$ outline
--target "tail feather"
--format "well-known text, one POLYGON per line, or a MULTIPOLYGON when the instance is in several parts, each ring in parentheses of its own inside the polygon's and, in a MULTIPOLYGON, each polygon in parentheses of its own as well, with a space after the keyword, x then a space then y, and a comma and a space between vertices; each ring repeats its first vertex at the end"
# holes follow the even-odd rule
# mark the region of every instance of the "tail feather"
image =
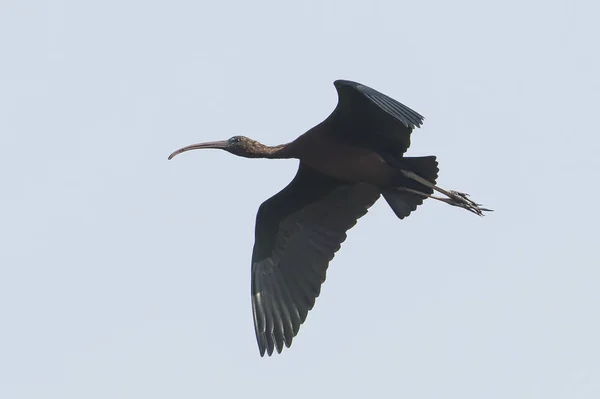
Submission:
MULTIPOLYGON (((392 188, 382 190, 384 197, 398 218, 402 219, 406 217, 420 205, 422 204, 425 198, 420 195, 412 193, 399 191, 392 188)), ((410 170, 435 185, 439 170, 437 161, 435 156, 426 156, 424 157, 405 157, 401 159, 401 167, 406 170, 410 170)), ((401 186, 429 194, 433 193, 432 189, 412 180, 406 180, 401 186)))

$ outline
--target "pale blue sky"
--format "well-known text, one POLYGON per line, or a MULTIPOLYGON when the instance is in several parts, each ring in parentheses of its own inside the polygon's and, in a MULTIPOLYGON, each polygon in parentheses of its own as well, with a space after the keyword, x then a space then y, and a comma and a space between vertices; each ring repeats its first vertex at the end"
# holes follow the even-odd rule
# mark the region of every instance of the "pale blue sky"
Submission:
POLYGON ((0 218, 0 398, 269 398, 366 397, 492 399, 600 398, 600 257, 598 247, 598 109, 600 105, 599 3, 592 1, 355 1, 109 1, 0 1, 0 218), (296 172, 296 161, 245 160, 218 151, 189 153, 168 162, 166 156, 181 145, 244 134, 268 144, 288 142, 329 115, 338 100, 332 82, 340 78, 360 81, 397 99, 427 117, 423 128, 414 132, 410 155, 438 155, 441 186, 468 192, 497 211, 484 219, 431 200, 401 222, 382 200, 355 227, 330 267, 322 293, 290 350, 271 358, 260 358, 255 342, 250 303, 250 263, 255 214, 260 203, 283 188, 296 172))

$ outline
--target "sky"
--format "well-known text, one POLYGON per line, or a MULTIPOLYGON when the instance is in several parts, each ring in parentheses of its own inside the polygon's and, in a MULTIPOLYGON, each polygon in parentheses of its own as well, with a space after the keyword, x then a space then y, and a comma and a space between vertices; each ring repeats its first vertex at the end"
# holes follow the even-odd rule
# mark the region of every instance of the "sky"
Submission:
POLYGON ((594 1, 566 0, 482 2, 462 0, 452 1, 172 1, 106 0, 101 2, 1 0, 0 15, 0 398, 247 398, 366 397, 492 399, 600 398, 600 255, 598 247, 598 108, 600 104, 599 4, 594 1), (296 173, 297 160, 245 160, 220 151, 189 152, 167 162, 167 154, 184 145, 243 134, 270 145, 288 142, 326 118, 336 105, 335 79, 352 79, 382 91, 425 116, 424 127, 413 132, 409 155, 437 155, 440 165, 440 186, 465 192, 496 211, 485 218, 430 200, 405 220, 398 220, 382 200, 354 227, 330 266, 322 292, 291 348, 276 356, 260 358, 255 340, 250 302, 250 261, 256 212, 262 202, 282 189, 296 173))

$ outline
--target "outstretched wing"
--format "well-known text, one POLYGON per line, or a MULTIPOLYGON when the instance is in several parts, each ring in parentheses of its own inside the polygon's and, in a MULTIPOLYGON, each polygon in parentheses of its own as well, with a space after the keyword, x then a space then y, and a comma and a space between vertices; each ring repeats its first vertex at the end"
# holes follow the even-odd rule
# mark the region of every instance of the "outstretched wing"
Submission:
POLYGON ((379 197, 379 188, 362 183, 346 184, 322 174, 301 163, 294 179, 287 187, 261 205, 257 214, 254 249, 252 259, 252 277, 251 290, 255 330, 261 357, 266 352, 271 355, 275 348, 279 354, 285 344, 288 348, 320 293, 321 285, 325 280, 328 264, 346 237, 346 233, 379 197))
POLYGON ((410 134, 415 127, 420 127, 424 119, 421 115, 397 101, 367 86, 355 82, 344 80, 336 80, 334 84, 338 93, 338 104, 332 113, 323 123, 327 125, 327 131, 342 136, 346 139, 365 148, 369 148, 379 153, 389 153, 395 156, 403 154, 410 145, 410 134))

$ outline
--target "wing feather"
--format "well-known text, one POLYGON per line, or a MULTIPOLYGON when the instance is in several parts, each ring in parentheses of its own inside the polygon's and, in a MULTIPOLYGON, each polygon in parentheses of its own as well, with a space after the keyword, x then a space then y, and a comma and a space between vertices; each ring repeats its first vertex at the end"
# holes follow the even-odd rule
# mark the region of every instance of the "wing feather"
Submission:
POLYGON ((362 183, 346 184, 321 174, 301 163, 295 179, 282 191, 262 204, 257 215, 255 244, 252 262, 252 303, 256 336, 261 355, 282 351, 284 345, 289 347, 320 293, 321 285, 325 281, 328 264, 346 237, 346 233, 379 197, 381 191, 376 187, 362 183))
POLYGON ((396 156, 404 153, 410 145, 410 136, 413 129, 421 126, 424 118, 413 110, 381 92, 359 83, 345 80, 336 80, 334 84, 338 93, 338 104, 332 113, 323 123, 328 125, 326 131, 345 138, 350 141, 363 147, 368 148, 380 153, 386 152, 396 156))

